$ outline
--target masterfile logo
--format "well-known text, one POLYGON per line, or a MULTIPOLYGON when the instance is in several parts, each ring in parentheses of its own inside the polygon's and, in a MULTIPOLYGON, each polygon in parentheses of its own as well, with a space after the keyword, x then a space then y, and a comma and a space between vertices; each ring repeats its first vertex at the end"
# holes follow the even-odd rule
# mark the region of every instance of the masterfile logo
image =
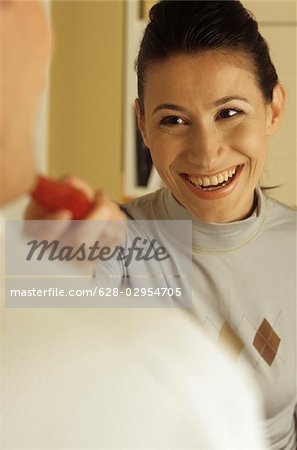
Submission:
POLYGON ((191 304, 192 268, 192 221, 131 221, 126 222, 124 233, 119 233, 120 238, 111 244, 106 244, 106 230, 123 227, 113 222, 85 221, 76 221, 64 223, 60 221, 26 221, 7 221, 6 226, 5 251, 6 257, 5 265, 6 307, 19 307, 187 307, 191 304))
POLYGON ((56 261, 56 260, 68 262, 75 261, 108 261, 112 259, 119 261, 124 261, 124 264, 127 268, 133 258, 137 261, 149 261, 153 259, 160 262, 165 260, 170 257, 167 252, 165 247, 159 245, 156 239, 149 240, 148 238, 136 237, 133 240, 132 245, 126 248, 117 244, 114 248, 107 246, 100 246, 100 241, 95 241, 94 245, 89 245, 84 242, 77 246, 61 245, 59 240, 50 241, 46 240, 39 241, 35 239, 26 243, 30 248, 26 260, 30 261, 34 258, 39 261, 45 258, 49 261, 56 261))

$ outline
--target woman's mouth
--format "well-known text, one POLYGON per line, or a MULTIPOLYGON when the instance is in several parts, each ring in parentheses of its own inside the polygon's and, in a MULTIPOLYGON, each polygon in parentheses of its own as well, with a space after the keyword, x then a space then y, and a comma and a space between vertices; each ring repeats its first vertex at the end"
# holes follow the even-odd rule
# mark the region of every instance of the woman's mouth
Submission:
POLYGON ((195 175, 182 173, 181 176, 193 193, 205 199, 216 199, 221 198, 231 193, 235 188, 239 180, 239 178, 243 168, 243 165, 236 165, 238 166, 233 166, 218 173, 210 176, 202 175, 195 175))

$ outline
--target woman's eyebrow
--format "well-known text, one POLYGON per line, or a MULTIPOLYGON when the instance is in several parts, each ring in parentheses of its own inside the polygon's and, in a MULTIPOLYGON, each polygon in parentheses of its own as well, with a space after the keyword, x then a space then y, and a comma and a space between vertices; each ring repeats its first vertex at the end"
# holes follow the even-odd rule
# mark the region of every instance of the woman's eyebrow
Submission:
POLYGON ((247 103, 249 103, 248 99, 247 98, 235 95, 230 95, 232 96, 226 96, 217 100, 210 105, 213 106, 220 106, 233 100, 239 100, 243 101, 247 103))
POLYGON ((164 109, 170 109, 176 111, 186 112, 186 109, 181 106, 169 103, 165 103, 158 105, 153 111, 152 115, 154 114, 158 111, 164 109))
MULTIPOLYGON (((219 99, 213 102, 210 106, 216 106, 214 107, 220 106, 233 100, 238 100, 243 101, 249 104, 249 102, 247 98, 241 96, 235 95, 229 95, 231 96, 226 96, 219 99)), ((152 115, 156 113, 158 111, 164 109, 168 109, 187 113, 187 109, 183 107, 175 104, 168 103, 164 103, 159 105, 153 110, 153 111, 152 115)))

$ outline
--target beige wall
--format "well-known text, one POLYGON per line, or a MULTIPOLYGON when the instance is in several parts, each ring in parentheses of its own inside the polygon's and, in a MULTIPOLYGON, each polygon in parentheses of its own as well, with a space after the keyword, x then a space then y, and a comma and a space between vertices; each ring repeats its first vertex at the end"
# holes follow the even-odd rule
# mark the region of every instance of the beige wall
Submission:
POLYGON ((284 118, 279 130, 270 140, 270 148, 265 170, 261 180, 263 185, 269 186, 276 185, 281 185, 277 189, 269 191, 269 195, 279 200, 292 206, 297 204, 296 193, 296 101, 297 94, 296 89, 296 40, 297 36, 296 19, 296 1, 249 0, 242 3, 255 14, 260 26, 260 32, 268 42, 270 47, 272 60, 275 65, 279 78, 287 93, 286 108, 284 118))
POLYGON ((120 199, 121 146, 122 148, 122 77, 123 37, 123 1, 56 1, 52 2, 52 18, 56 45, 51 74, 49 142, 49 172, 51 176, 58 177, 69 173, 78 175, 86 179, 95 187, 102 187, 115 199, 120 199))

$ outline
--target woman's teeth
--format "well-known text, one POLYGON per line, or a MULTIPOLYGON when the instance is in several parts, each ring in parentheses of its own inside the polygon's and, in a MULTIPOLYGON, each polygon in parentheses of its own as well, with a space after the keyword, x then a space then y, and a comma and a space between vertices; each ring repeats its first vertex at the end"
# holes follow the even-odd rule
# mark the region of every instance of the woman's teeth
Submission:
POLYGON ((234 166, 234 168, 224 171, 214 176, 210 177, 201 177, 203 178, 187 175, 188 180, 195 186, 198 186, 203 188, 206 187, 213 187, 217 186, 222 183, 225 185, 225 182, 231 180, 236 173, 237 167, 235 168, 234 166))

